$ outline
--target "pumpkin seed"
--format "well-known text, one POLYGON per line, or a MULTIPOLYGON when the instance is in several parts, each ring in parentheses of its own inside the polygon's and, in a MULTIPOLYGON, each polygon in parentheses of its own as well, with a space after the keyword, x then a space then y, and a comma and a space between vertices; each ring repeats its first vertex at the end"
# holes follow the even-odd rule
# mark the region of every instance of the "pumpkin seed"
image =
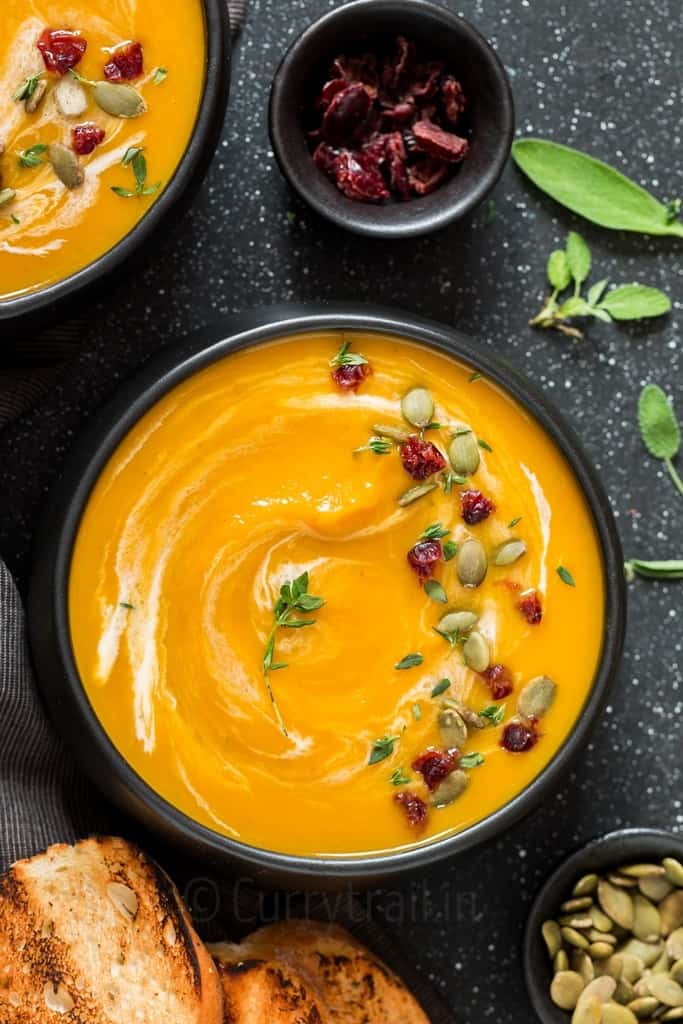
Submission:
POLYGON ((680 985, 683 985, 683 958, 679 958, 672 966, 669 972, 671 978, 680 985))
POLYGON ((592 942, 608 942, 611 946, 616 946, 618 941, 616 937, 610 933, 604 933, 590 926, 587 936, 592 942))
POLYGON ((613 885, 619 888, 632 889, 637 887, 637 879, 622 875, 618 872, 615 872, 608 874, 607 879, 613 885))
POLYGON ((494 565, 499 566, 508 566, 519 560, 527 551, 527 545, 523 540, 515 539, 510 539, 499 546, 494 554, 493 561, 494 565))
POLYGON ((62 77, 56 85, 53 93, 56 105, 63 117, 76 118, 82 116, 88 107, 88 98, 85 90, 82 85, 68 74, 62 77))
POLYGON ((432 795, 431 802, 435 807, 440 808, 447 806, 454 802, 464 791, 468 785, 469 779, 467 773, 461 769, 456 769, 444 778, 432 795))
POLYGON ((569 915, 564 915, 559 918, 559 923, 564 926, 575 928, 579 930, 586 930, 591 929, 592 924, 592 920, 589 916, 569 915))
POLYGON ((610 932, 614 929, 614 924, 610 918, 598 907, 594 905, 589 911, 594 927, 600 931, 605 932, 610 932))
POLYGON ((560 971, 553 977, 550 988, 550 996, 555 1005, 565 1010, 574 1010, 584 987, 584 981, 579 973, 572 971, 560 971))
POLYGON ((652 973, 669 973, 670 959, 665 949, 652 966, 652 973))
POLYGON ((631 983, 635 983, 642 975, 645 969, 645 965, 642 959, 634 954, 622 951, 618 954, 622 964, 622 977, 631 983))
POLYGON ((623 969, 623 962, 621 957, 612 951, 612 955, 606 959, 603 966, 604 968, 604 973, 618 981, 622 977, 623 969))
POLYGON ((583 950, 574 949, 572 952, 571 965, 573 970, 577 971, 582 977, 586 985, 590 983, 595 977, 595 971, 593 962, 587 954, 583 950))
POLYGON ((613 997, 616 986, 616 982, 610 976, 603 976, 596 979, 587 985, 580 998, 580 1002, 588 999, 592 997, 598 998, 601 1003, 606 1003, 613 997))
POLYGON ((26 96, 24 103, 26 112, 30 114, 35 113, 41 104, 47 91, 47 82, 43 79, 38 79, 33 90, 30 95, 26 96))
POLYGON ((82 186, 85 177, 84 172, 76 155, 72 150, 59 143, 53 143, 48 148, 48 158, 57 176, 67 189, 74 190, 82 186))
POLYGON ((474 671, 481 673, 485 671, 488 667, 490 662, 490 651, 488 643, 484 636, 477 631, 472 631, 466 641, 463 647, 463 655, 466 665, 474 671))
POLYGON ((460 546, 456 559, 456 570, 460 581, 463 586, 470 588, 476 588, 482 583, 486 576, 488 568, 488 559, 483 545, 477 538, 469 538, 460 546))
POLYGON ((468 734, 467 728, 460 714, 454 709, 447 708, 440 711, 438 718, 438 726, 443 744, 448 748, 462 750, 467 740, 468 734))
POLYGON ((446 698, 441 707, 455 709, 467 726, 477 729, 482 729, 486 727, 486 721, 470 708, 461 702, 453 698, 446 698))
POLYGON ((623 977, 622 977, 617 980, 617 986, 615 992, 614 999, 619 1003, 625 1005, 631 1002, 635 998, 635 991, 633 985, 623 977))
POLYGON ((638 958, 642 961, 643 968, 651 967, 655 963, 664 947, 662 942, 654 943, 645 943, 635 938, 631 938, 618 950, 622 956, 629 954, 638 958))
POLYGON ((669 935, 666 941, 666 949, 669 956, 674 960, 678 960, 683 958, 683 928, 678 928, 669 935))
POLYGON ((427 482, 410 488, 398 498, 398 502, 399 506, 404 507, 409 505, 420 498, 437 489, 438 485, 434 482, 427 482))
MULTIPOLYGON (((518 703, 518 710, 525 718, 540 718, 548 711, 554 700, 556 692, 556 685, 548 676, 538 676, 528 682, 521 692, 518 703)), ((589 897, 589 902, 582 905, 588 908, 593 902, 589 897)))
POLYGON ((476 472, 480 464, 480 447, 472 431, 467 431, 456 435, 451 442, 448 451, 449 460, 454 471, 459 475, 470 476, 476 472))
POLYGON ((571 1020, 572 1024, 600 1024, 602 1019, 603 1007, 602 1001, 596 996, 589 996, 584 1000, 580 999, 572 1016, 571 1020))
POLYGON ((660 932, 660 916, 657 908, 638 891, 633 896, 633 905, 634 911, 632 931, 636 938, 646 942, 651 941, 656 941, 660 932))
POLYGON ((461 636, 469 632, 477 622, 479 617, 476 613, 465 610, 460 610, 447 613, 441 617, 436 627, 439 632, 445 634, 455 634, 461 636))
POLYGON ((676 889, 666 897, 659 905, 659 911, 661 923, 661 934, 665 936, 669 935, 683 926, 683 890, 676 889))
POLYGON ((589 945, 588 952, 589 956, 594 960, 598 959, 599 960, 611 957, 614 951, 613 947, 610 943, 602 942, 593 942, 589 945))
POLYGON ((670 883, 677 887, 683 887, 683 864, 674 858, 669 857, 663 859, 662 864, 665 870, 666 876, 670 883))
MULTIPOLYGON (((574 897, 561 904, 560 909, 567 913, 589 909, 592 905, 593 901, 591 897, 574 897)), ((526 717, 530 717, 528 714, 526 717)))
POLYGON ((590 895, 595 892, 599 880, 597 874, 591 873, 581 877, 574 886, 571 894, 575 897, 582 897, 590 895))
POLYGON ((667 1010, 660 1018, 663 1021, 675 1021, 683 1019, 683 1007, 678 1007, 667 1010))
POLYGON ((657 1008, 659 1004, 657 999, 648 996, 638 998, 627 1004, 627 1008, 635 1015, 637 1019, 642 1020, 648 1018, 657 1008))
POLYGON ((637 1024, 637 1019, 633 1013, 625 1006, 614 1003, 608 1003, 603 1007, 602 1024, 637 1024))
POLYGON ((648 980, 649 993, 661 1003, 670 1007, 683 1007, 683 987, 673 979, 667 975, 661 974, 653 974, 648 980))
POLYGON ((603 911, 609 917, 617 924, 629 931, 633 924, 634 911, 632 898, 629 893, 614 886, 608 881, 601 879, 598 885, 598 900, 603 911))
POLYGON ((569 969, 569 959, 565 949, 559 949, 553 960, 553 969, 555 973, 569 969))
POLYGON ((388 438, 399 443, 405 442, 408 438, 409 434, 405 431, 398 427, 380 424, 373 424, 372 429, 373 434, 388 438))
POLYGON ((16 191, 10 188, 4 188, 0 190, 0 207, 1 207, 15 199, 16 195, 16 191))
POLYGON ((644 863, 638 864, 628 865, 619 869, 620 874, 639 879, 645 877, 655 877, 665 875, 665 869, 661 865, 644 863))
POLYGON ((119 84, 106 81, 98 81, 93 83, 92 90, 93 97, 98 106, 106 113, 114 117, 126 119, 138 117, 147 111, 147 106, 143 97, 136 89, 127 84, 119 84))
POLYGON ((638 882, 638 888, 641 893, 653 902, 658 903, 666 897, 671 892, 673 887, 666 877, 655 877, 640 878, 638 882))
POLYGON ((647 982, 651 974, 649 970, 634 984, 634 992, 637 998, 648 996, 650 996, 649 990, 647 982))
POLYGON ((563 940, 570 945, 583 950, 588 950, 590 943, 580 932, 573 928, 565 926, 561 928, 561 935, 563 940))

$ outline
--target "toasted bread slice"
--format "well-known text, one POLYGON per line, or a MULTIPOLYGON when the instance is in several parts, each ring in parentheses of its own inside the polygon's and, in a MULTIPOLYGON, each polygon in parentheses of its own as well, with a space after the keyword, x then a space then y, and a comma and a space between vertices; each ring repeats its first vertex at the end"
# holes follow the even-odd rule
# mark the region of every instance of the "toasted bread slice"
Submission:
POLYGON ((332 1024, 321 995, 312 980, 285 962, 250 956, 248 947, 227 943, 217 943, 207 947, 217 961, 223 987, 225 1010, 224 1024, 332 1024))
POLYGON ((332 1024, 429 1024, 428 1018, 403 982, 388 967, 341 927, 309 920, 294 920, 268 925, 249 935, 241 947, 246 954, 269 956, 277 962, 289 965, 314 982, 327 1007, 332 1024))
POLYGON ((223 1024, 222 991, 216 967, 195 933, 175 887, 161 869, 136 848, 119 838, 92 838, 70 846, 57 844, 38 856, 16 863, 0 880, 0 1021, 4 1024, 56 1024, 63 1019, 71 1024, 203 1024, 223 1024))

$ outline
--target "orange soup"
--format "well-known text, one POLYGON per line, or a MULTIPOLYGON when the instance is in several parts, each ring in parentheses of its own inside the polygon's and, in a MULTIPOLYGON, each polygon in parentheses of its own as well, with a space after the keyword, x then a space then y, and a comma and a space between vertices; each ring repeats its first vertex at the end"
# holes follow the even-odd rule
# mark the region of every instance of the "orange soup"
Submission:
POLYGON ((69 277, 107 252, 131 230, 167 186, 190 140, 202 93, 205 70, 204 14, 199 0, 91 0, 74 6, 61 0, 2 0, 0 11, 0 303, 69 277))
POLYGON ((330 855, 394 850, 466 828, 501 807, 534 779, 570 734, 590 691, 601 649, 605 603, 601 554, 591 514, 570 466, 535 420, 499 387, 443 354, 404 340, 360 332, 330 332, 274 342, 231 354, 173 389, 137 423, 111 458, 89 499, 74 547, 68 604, 75 658, 91 704, 116 747, 146 782, 189 817, 242 842, 285 853, 330 855))

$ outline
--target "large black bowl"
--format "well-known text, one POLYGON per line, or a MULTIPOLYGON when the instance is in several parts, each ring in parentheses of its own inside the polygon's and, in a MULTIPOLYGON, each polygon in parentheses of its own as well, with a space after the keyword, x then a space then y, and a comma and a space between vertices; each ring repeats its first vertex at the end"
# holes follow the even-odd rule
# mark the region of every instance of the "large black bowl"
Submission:
POLYGON ((206 62, 204 88, 190 142, 171 180, 159 198, 131 231, 106 253, 74 274, 37 291, 18 298, 0 302, 0 339, 10 338, 18 324, 46 322, 66 314, 76 298, 80 301, 114 275, 126 271, 147 252, 152 251, 154 243, 184 211, 206 174, 221 133, 229 96, 231 51, 229 18, 226 0, 202 0, 205 25, 206 62))
POLYGON ((166 351, 115 393, 75 445, 53 494, 36 549, 29 607, 30 642, 39 684, 57 726, 87 772, 110 798, 169 840, 218 865, 238 867, 260 881, 274 884, 318 886, 376 882, 455 854, 504 832, 511 824, 534 807, 566 775, 569 762, 577 754, 604 705, 617 670, 623 642, 625 619, 625 589, 621 548, 608 499, 575 434, 540 392, 511 368, 478 348, 473 342, 449 328, 399 312, 368 307, 338 307, 285 307, 242 314, 228 319, 166 351), (510 393, 532 414, 565 455, 591 508, 602 553, 606 595, 606 616, 601 656, 592 689, 569 738, 543 771, 522 792, 494 814, 458 834, 394 854, 315 857, 286 855, 249 846, 222 836, 181 813, 151 789, 118 753, 94 714, 79 677, 70 640, 67 593, 73 546, 88 496, 111 455, 129 430, 164 394, 197 371, 236 350, 293 334, 332 329, 375 331, 404 337, 452 355, 477 369, 510 393))
POLYGON ((404 238, 433 232, 462 217, 483 201, 498 180, 509 156, 514 130, 514 108, 510 85, 503 65, 488 41, 464 18, 439 5, 421 0, 354 0, 325 14, 292 43, 274 76, 269 109, 270 136, 278 165, 294 190, 320 214, 340 226, 359 234, 388 238, 404 238), (451 179, 428 195, 406 201, 376 205, 347 198, 314 164, 305 133, 304 114, 315 101, 332 59, 361 45, 371 50, 378 39, 386 42, 401 34, 418 44, 425 54, 444 59, 462 83, 467 98, 471 149, 451 179))

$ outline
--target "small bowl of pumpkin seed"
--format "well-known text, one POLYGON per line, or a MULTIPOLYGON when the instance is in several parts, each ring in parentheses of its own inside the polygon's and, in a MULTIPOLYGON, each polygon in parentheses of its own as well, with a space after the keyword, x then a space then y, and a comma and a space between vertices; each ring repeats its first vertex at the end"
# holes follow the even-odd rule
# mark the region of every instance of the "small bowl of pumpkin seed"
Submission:
POLYGON ((642 1024, 683 1022, 683 837, 657 829, 626 829, 598 838, 566 859, 544 885, 533 904, 527 924, 524 943, 524 965, 527 988, 536 1013, 545 1024, 642 1024))

